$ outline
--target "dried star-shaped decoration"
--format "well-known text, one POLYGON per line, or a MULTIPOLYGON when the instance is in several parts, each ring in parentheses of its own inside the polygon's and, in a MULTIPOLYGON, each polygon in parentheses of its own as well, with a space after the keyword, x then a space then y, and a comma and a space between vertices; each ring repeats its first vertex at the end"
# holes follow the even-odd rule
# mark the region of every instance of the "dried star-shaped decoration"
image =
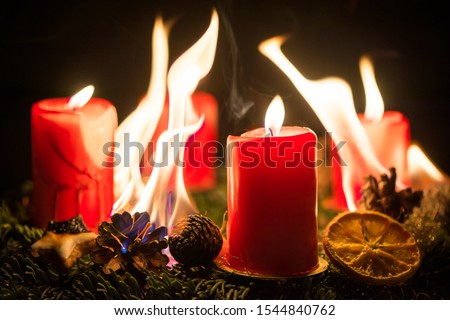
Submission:
POLYGON ((169 258, 161 251, 168 247, 167 238, 167 228, 163 227, 155 228, 155 225, 151 223, 147 212, 141 213, 137 212, 133 215, 127 212, 120 214, 113 214, 111 223, 107 222, 103 222, 99 227, 99 235, 96 240, 97 246, 91 253, 92 260, 96 263, 103 265, 103 269, 106 274, 111 270, 116 271, 120 269, 124 269, 130 263, 139 270, 148 269, 152 269, 167 265, 169 258))
POLYGON ((31 247, 32 255, 36 257, 42 257, 47 259, 60 267, 69 268, 73 266, 79 258, 89 253, 92 247, 95 246, 95 239, 97 235, 87 229, 80 215, 62 222, 50 221, 42 238, 34 243, 31 247))

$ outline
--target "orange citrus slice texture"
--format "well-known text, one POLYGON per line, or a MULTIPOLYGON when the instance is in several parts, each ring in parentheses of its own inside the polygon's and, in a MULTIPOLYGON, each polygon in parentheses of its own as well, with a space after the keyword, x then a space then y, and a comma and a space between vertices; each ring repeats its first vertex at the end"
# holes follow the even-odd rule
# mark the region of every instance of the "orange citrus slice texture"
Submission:
POLYGON ((419 267, 421 259, 419 249, 413 236, 403 228, 401 224, 384 214, 374 211, 362 210, 360 211, 340 213, 329 222, 324 232, 322 239, 325 251, 332 262, 343 271, 360 280, 372 284, 391 285, 403 282, 411 278, 419 267))

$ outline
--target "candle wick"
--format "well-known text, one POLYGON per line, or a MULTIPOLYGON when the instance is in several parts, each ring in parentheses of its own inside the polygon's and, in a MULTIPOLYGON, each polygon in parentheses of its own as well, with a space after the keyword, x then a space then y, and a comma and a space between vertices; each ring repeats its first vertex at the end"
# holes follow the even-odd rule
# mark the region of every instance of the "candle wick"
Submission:
POLYGON ((273 134, 273 130, 271 128, 267 128, 267 129, 269 132, 265 134, 265 137, 273 137, 274 135, 273 134))

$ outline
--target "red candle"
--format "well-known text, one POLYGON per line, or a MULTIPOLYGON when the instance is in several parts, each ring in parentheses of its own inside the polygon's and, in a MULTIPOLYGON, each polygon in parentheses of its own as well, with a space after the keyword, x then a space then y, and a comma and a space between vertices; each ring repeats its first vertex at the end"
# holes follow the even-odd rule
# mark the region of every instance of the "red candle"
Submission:
POLYGON ((186 167, 184 171, 184 179, 186 187, 190 190, 201 190, 212 189, 216 184, 216 171, 215 169, 217 156, 218 126, 218 107, 215 98, 210 94, 203 92, 197 92, 192 95, 194 110, 197 115, 204 115, 204 124, 200 130, 192 136, 188 142, 185 154, 186 163, 186 167))
POLYGON ((381 164, 387 168, 394 167, 396 168, 397 176, 402 182, 407 183, 408 181, 407 168, 407 153, 410 143, 410 127, 408 119, 401 113, 397 111, 385 111, 380 121, 372 121, 365 119, 364 115, 360 114, 359 115, 360 120, 371 142, 375 152, 381 164))
MULTIPOLYGON (((217 102, 213 96, 204 92, 195 92, 192 96, 193 111, 199 116, 204 115, 204 124, 200 130, 192 136, 186 145, 185 156, 184 180, 186 188, 192 191, 206 190, 213 188, 216 184, 216 179, 215 160, 217 156, 218 124, 218 109, 217 102)), ((167 100, 151 142, 143 156, 143 175, 149 176, 152 169, 150 160, 156 146, 156 142, 161 133, 168 129, 169 105, 167 100)))
POLYGON ((72 218, 78 214, 82 215, 87 226, 92 229, 96 228, 100 222, 108 219, 113 205, 113 167, 106 164, 112 151, 108 144, 112 145, 114 131, 117 126, 117 117, 115 108, 110 102, 99 98, 91 98, 83 107, 83 101, 69 108, 69 98, 55 98, 39 101, 32 106, 31 120, 32 142, 32 162, 34 187, 33 196, 33 211, 32 220, 36 226, 45 227, 49 220, 63 221, 72 218))
POLYGON ((226 258, 229 267, 242 272, 264 276, 286 277, 304 274, 314 270, 318 265, 317 242, 317 204, 316 135, 311 129, 300 127, 281 127, 283 119, 276 130, 269 129, 266 115, 266 129, 260 128, 247 132, 240 136, 229 136, 227 141, 228 177, 228 219, 227 230, 228 252, 226 258))

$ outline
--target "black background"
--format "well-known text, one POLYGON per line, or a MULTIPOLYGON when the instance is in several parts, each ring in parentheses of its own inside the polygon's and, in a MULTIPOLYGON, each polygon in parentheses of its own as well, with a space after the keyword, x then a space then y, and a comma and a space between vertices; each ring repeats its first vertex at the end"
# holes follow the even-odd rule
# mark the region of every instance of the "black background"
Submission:
POLYGON ((220 137, 223 142, 228 134, 239 134, 245 129, 262 125, 265 109, 273 95, 282 94, 286 107, 286 125, 308 125, 320 135, 324 130, 314 114, 289 81, 275 66, 257 51, 257 45, 269 37, 286 33, 291 37, 283 49, 292 62, 311 80, 331 75, 342 77, 352 85, 356 107, 359 113, 364 109, 364 95, 358 69, 358 59, 364 53, 374 54, 377 80, 387 109, 400 110, 410 119, 413 139, 418 142, 441 169, 450 173, 449 128, 449 16, 444 1, 395 1, 391 0, 363 1, 354 0, 302 1, 279 0, 275 1, 219 1, 98 0, 94 1, 12 1, 0 11, 0 180, 0 193, 16 188, 31 176, 30 111, 32 103, 45 98, 71 95, 88 84, 96 85, 95 96, 106 98, 116 106, 120 122, 134 108, 147 87, 150 73, 151 35, 154 19, 157 13, 162 13, 165 19, 176 19, 170 37, 170 62, 174 61, 178 56, 200 37, 208 25, 212 6, 217 7, 221 18, 221 27, 215 63, 211 72, 200 84, 199 88, 215 95, 220 105, 220 137), (254 105, 244 115, 242 109, 254 105))

